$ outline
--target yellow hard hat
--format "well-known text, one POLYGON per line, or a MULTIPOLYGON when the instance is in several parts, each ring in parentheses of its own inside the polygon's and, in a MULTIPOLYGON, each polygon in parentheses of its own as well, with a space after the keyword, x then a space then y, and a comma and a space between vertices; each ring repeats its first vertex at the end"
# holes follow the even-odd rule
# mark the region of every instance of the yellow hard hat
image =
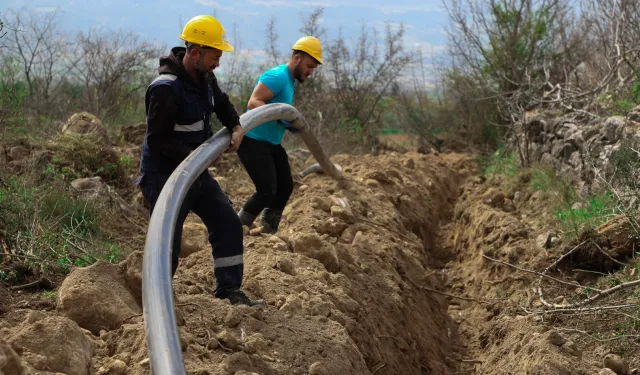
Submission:
POLYGON ((200 15, 195 17, 194 17, 187 22, 180 37, 184 41, 198 45, 215 48, 222 51, 231 52, 234 50, 227 40, 225 30, 219 21, 213 17, 208 15, 200 15))
POLYGON ((316 60, 317 60, 319 64, 323 64, 322 57, 322 46, 319 40, 312 36, 306 36, 301 38, 296 42, 292 48, 292 50, 297 50, 302 51, 308 54, 316 60))

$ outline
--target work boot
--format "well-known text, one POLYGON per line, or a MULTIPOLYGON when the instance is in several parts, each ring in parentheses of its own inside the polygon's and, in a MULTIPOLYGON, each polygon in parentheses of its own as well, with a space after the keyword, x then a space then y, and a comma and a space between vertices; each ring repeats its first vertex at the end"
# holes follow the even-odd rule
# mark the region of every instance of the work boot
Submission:
POLYGON ((238 212, 238 216, 243 226, 251 227, 256 218, 256 215, 250 214, 242 209, 238 212))
POLYGON ((265 305, 265 300, 253 300, 248 297, 243 291, 237 289, 232 291, 224 298, 229 300, 232 305, 237 305, 241 304, 249 306, 265 305))
POLYGON ((268 208, 264 210, 262 217, 261 215, 260 223, 262 227, 262 233, 274 234, 277 232, 282 216, 282 210, 276 210, 268 208))

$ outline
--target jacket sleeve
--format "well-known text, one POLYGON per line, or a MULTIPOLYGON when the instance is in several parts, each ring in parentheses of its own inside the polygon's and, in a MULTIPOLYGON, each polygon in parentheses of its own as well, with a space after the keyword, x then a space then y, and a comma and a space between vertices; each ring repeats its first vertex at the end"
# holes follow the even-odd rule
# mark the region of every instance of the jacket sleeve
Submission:
POLYGON ((183 160, 191 153, 191 149, 174 138, 173 133, 176 118, 179 110, 177 103, 177 98, 173 90, 170 86, 163 85, 153 88, 150 93, 147 120, 147 143, 151 152, 160 154, 172 161, 178 164, 183 160))
POLYGON ((215 76, 212 73, 208 78, 213 91, 214 101, 214 111, 217 117, 224 126, 231 131, 232 131, 235 126, 240 125, 239 115, 237 113, 227 94, 220 89, 215 76))

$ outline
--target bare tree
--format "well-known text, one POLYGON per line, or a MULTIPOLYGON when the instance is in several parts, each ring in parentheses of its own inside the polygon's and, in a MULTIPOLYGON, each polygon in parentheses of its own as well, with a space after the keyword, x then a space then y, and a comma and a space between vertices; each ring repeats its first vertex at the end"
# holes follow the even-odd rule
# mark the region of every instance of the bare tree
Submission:
POLYGON ((3 38, 7 33, 5 30, 3 33, 4 28, 4 24, 1 18, 0 20, 0 38, 3 38))
POLYGON ((276 20, 275 16, 272 16, 267 24, 265 32, 266 36, 266 50, 268 59, 267 63, 272 66, 274 66, 282 63, 281 58, 282 58, 281 54, 278 49, 277 44, 279 37, 276 28, 276 20))
MULTIPOLYGON (((321 112, 326 110, 318 106, 326 89, 326 75, 323 67, 319 66, 315 71, 304 83, 296 88, 295 97, 296 105, 308 114, 312 118, 318 116, 318 110, 321 112)), ((313 36, 319 39, 325 48, 330 43, 327 39, 327 30, 322 25, 323 8, 317 8, 306 17, 300 13, 302 23, 299 30, 302 36, 313 36)), ((293 46, 295 39, 288 42, 293 46)))
POLYGON ((251 65, 251 58, 248 54, 249 51, 243 49, 242 41, 236 30, 236 26, 234 23, 233 28, 234 52, 230 54, 230 61, 224 63, 222 69, 224 77, 224 82, 219 82, 225 86, 225 91, 229 92, 234 103, 241 112, 246 112, 248 101, 253 90, 257 75, 254 68, 251 65))
POLYGON ((41 14, 28 12, 24 8, 21 12, 10 11, 12 28, 11 33, 11 41, 3 41, 3 44, 21 60, 22 68, 29 90, 29 94, 32 98, 36 93, 36 78, 38 74, 37 70, 43 60, 42 51, 46 48, 45 45, 49 40, 49 35, 55 32, 57 27, 56 23, 57 11, 41 14))
POLYGON ((408 76, 409 84, 403 87, 397 84, 393 86, 394 95, 398 100, 402 109, 397 115, 401 118, 410 131, 418 135, 418 139, 419 147, 428 148, 426 143, 430 143, 436 150, 440 151, 443 141, 438 138, 438 134, 442 128, 450 128, 452 121, 450 117, 450 112, 445 110, 443 103, 436 100, 442 100, 437 96, 431 94, 432 89, 426 59, 422 50, 420 48, 415 54, 415 58, 408 70, 408 76))
POLYGON ((108 121, 116 118, 132 105, 136 106, 139 101, 140 92, 146 88, 152 71, 148 69, 149 63, 159 56, 160 48, 140 39, 135 33, 120 31, 100 31, 94 30, 87 33, 78 34, 79 54, 83 57, 74 67, 74 75, 83 85, 85 90, 84 95, 86 102, 85 109, 108 121))
POLYGON ((399 77, 412 60, 411 54, 405 51, 403 45, 404 27, 395 28, 387 22, 385 31, 384 46, 377 45, 377 34, 375 30, 369 32, 364 24, 356 45, 350 46, 342 36, 328 46, 328 60, 327 64, 335 89, 335 94, 346 115, 356 131, 362 132, 379 119, 378 104, 382 97, 387 94, 390 87, 399 77))
POLYGON ((622 87, 635 77, 639 58, 640 36, 640 15, 637 10, 640 5, 640 1, 636 0, 583 0, 582 5, 584 9, 584 37, 592 42, 590 50, 590 59, 585 60, 589 70, 598 80, 596 87, 601 86, 604 90, 609 89, 609 83, 615 81, 617 87, 622 87))
POLYGON ((73 48, 74 42, 64 37, 57 24, 57 11, 42 14, 27 11, 26 8, 18 12, 10 11, 11 19, 10 37, 2 40, 0 45, 4 46, 13 60, 20 61, 21 71, 28 88, 28 105, 31 109, 35 109, 37 113, 51 115, 53 109, 61 107, 56 102, 61 86, 68 78, 71 69, 78 59, 73 48))

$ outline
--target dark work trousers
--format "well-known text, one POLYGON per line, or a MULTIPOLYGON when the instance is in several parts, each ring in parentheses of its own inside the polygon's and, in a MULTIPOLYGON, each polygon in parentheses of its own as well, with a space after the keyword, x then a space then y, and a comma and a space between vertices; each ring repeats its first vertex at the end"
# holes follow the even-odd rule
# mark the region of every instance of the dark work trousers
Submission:
POLYGON ((285 207, 293 191, 293 181, 287 153, 281 145, 274 145, 268 142, 259 141, 245 136, 237 153, 246 171, 256 187, 256 191, 243 206, 243 210, 250 214, 257 216, 265 208, 281 212, 285 207))
MULTIPOLYGON (((183 224, 189 212, 193 212, 201 218, 208 231, 208 239, 211 244, 214 263, 214 275, 216 279, 215 296, 224 299, 232 290, 239 289, 242 283, 243 275, 243 233, 241 223, 228 198, 214 179, 206 171, 197 178, 187 193, 177 219, 173 242, 172 259, 172 276, 177 271, 181 242, 183 224)), ((164 185, 170 175, 153 173, 144 175, 140 180, 139 185, 144 196, 150 206, 150 213, 152 213, 157 200, 164 185)))

